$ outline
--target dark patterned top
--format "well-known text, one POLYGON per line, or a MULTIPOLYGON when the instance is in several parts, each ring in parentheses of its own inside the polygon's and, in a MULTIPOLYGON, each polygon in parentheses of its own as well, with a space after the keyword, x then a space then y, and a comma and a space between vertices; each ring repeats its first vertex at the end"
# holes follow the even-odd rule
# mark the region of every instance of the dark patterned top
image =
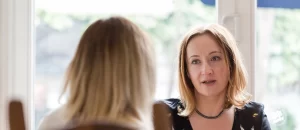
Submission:
MULTIPOLYGON (((241 109, 235 108, 234 122, 233 125, 232 130, 271 130, 266 114, 264 112, 264 105, 256 102, 249 102, 241 109)), ((175 99, 173 98, 171 99, 167 99, 163 101, 166 105, 167 104, 170 109, 172 117, 173 125, 173 129, 176 130, 192 130, 192 128, 190 122, 187 117, 183 117, 178 115, 178 107, 185 109, 179 99, 175 99)))

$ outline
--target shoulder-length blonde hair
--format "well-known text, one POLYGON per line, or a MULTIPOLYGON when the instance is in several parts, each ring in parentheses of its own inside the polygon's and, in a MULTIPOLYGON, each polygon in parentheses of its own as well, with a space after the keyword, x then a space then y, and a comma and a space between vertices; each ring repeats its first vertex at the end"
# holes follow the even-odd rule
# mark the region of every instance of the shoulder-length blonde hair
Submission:
POLYGON ((91 24, 82 35, 76 53, 67 70, 65 84, 62 95, 68 91, 66 106, 66 119, 71 120, 76 119, 77 123, 86 123, 92 121, 96 121, 103 120, 118 123, 129 123, 144 127, 151 127, 152 113, 152 103, 154 99, 155 83, 155 74, 154 51, 145 33, 136 25, 130 21, 122 17, 111 17, 107 19, 101 19, 91 24))
POLYGON ((244 106, 250 99, 250 95, 245 91, 247 84, 246 70, 242 62, 242 59, 234 38, 228 30, 222 26, 217 24, 212 24, 208 26, 197 27, 193 29, 185 35, 181 43, 180 49, 179 62, 179 89, 182 102, 185 108, 179 115, 186 116, 190 115, 192 111, 194 111, 196 104, 194 92, 195 90, 193 85, 191 81, 188 77, 187 71, 186 56, 186 52, 189 41, 197 36, 204 35, 209 35, 218 43, 222 50, 225 54, 225 61, 229 68, 230 72, 230 77, 229 82, 227 88, 226 101, 225 106, 229 106, 233 105, 239 107, 244 106))

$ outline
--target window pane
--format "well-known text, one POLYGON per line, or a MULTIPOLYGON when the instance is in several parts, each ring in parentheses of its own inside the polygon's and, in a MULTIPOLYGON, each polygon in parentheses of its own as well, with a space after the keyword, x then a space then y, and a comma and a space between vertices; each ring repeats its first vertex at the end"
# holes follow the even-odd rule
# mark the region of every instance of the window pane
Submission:
POLYGON ((177 88, 176 70, 177 62, 177 44, 185 32, 192 26, 198 24, 217 23, 216 8, 205 5, 198 0, 125 0, 92 0, 36 0, 36 61, 35 102, 35 122, 37 126, 41 119, 45 114, 61 105, 58 101, 63 84, 63 78, 66 68, 74 54, 76 48, 80 37, 83 32, 89 24, 97 19, 109 16, 116 14, 124 16, 130 19, 150 34, 155 43, 155 47, 157 55, 157 90, 156 99, 160 99, 177 96, 179 94, 175 92, 177 88))
POLYGON ((272 126, 272 130, 300 130, 300 58, 300 25, 299 27, 300 19, 300 10, 284 9, 272 9, 258 8, 257 15, 257 51, 256 64, 257 62, 256 81, 256 89, 257 99, 265 104, 265 108, 270 120, 272 126))

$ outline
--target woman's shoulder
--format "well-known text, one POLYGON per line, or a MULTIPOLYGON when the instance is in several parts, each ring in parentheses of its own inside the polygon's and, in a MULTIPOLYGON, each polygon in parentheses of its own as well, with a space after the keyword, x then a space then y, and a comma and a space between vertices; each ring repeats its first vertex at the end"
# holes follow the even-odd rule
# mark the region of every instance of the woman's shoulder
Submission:
POLYGON ((184 106, 181 100, 176 98, 168 98, 170 99, 165 99, 161 101, 161 102, 165 103, 168 107, 170 112, 170 115, 172 120, 173 128, 174 130, 191 129, 191 127, 187 117, 180 116, 179 113, 180 109, 184 109, 184 106))
POLYGON ((64 119, 65 107, 64 105, 50 112, 46 115, 43 118, 39 124, 38 129, 39 130, 46 130, 62 128, 66 126, 67 125, 67 121, 64 119))
POLYGON ((269 130, 270 128, 269 122, 268 121, 267 116, 264 111, 264 105, 261 103, 256 102, 252 101, 251 101, 247 103, 241 108, 237 108, 236 111, 237 117, 242 127, 251 129, 250 128, 254 127, 254 129, 259 129, 264 128, 264 130, 269 130))
POLYGON ((252 119, 256 117, 261 117, 262 115, 263 113, 264 115, 264 105, 261 103, 256 102, 252 101, 251 101, 247 103, 242 107, 240 108, 236 108, 236 111, 240 116, 245 118, 246 119, 252 119))
POLYGON ((183 109, 184 111, 184 106, 181 100, 176 98, 170 98, 168 99, 162 100, 162 102, 166 104, 169 109, 170 113, 172 116, 174 122, 178 122, 179 120, 179 122, 184 121, 188 118, 187 117, 179 115, 179 114, 183 109))
POLYGON ((178 112, 178 108, 182 108, 183 106, 181 100, 177 98, 169 98, 167 99, 162 100, 159 102, 162 102, 167 105, 170 111, 172 112, 176 112, 177 113, 178 112))
POLYGON ((249 113, 259 113, 263 111, 264 111, 264 105, 261 103, 253 101, 251 101, 247 103, 241 108, 237 110, 239 110, 247 113, 251 112, 249 113))

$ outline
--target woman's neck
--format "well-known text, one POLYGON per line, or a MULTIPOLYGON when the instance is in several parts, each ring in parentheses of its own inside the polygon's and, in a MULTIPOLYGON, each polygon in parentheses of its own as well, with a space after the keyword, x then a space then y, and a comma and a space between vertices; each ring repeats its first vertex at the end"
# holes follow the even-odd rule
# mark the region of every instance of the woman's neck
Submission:
POLYGON ((201 95, 197 93, 196 96, 196 109, 203 114, 207 116, 215 116, 219 114, 224 108, 225 104, 225 93, 215 96, 208 97, 206 96, 201 95))

